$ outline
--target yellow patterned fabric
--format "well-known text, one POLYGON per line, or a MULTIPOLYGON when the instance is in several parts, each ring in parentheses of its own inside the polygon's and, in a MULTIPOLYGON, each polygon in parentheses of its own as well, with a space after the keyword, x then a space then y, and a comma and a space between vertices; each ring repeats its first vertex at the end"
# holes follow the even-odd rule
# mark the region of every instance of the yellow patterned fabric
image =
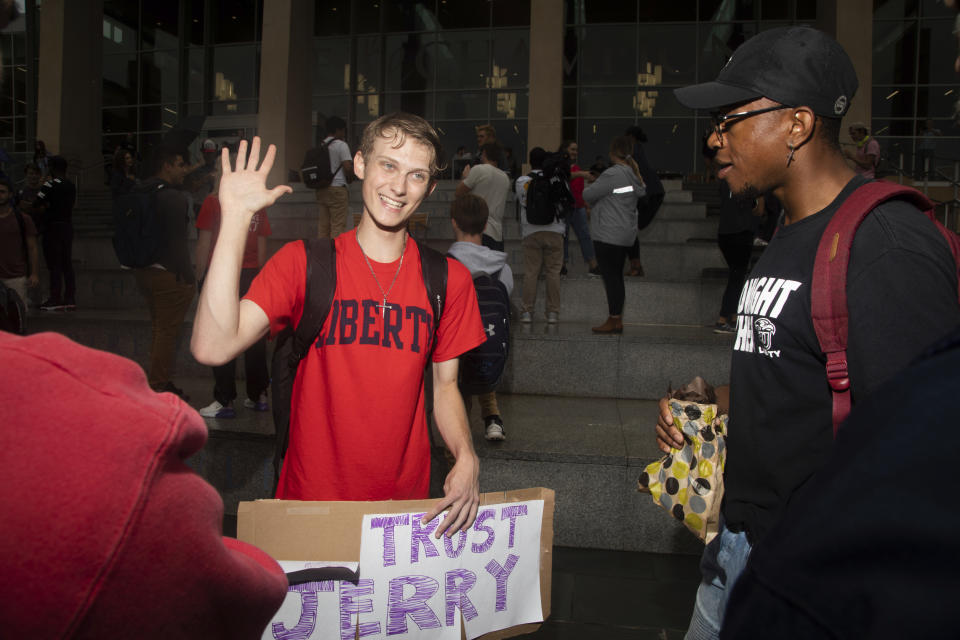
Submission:
POLYGON ((638 490, 650 493, 654 501, 707 543, 717 534, 720 509, 723 493, 723 472, 726 455, 725 443, 728 418, 726 414, 717 416, 717 405, 675 400, 670 400, 669 404, 675 425, 680 429, 685 441, 681 449, 672 449, 669 454, 647 466, 638 481, 638 490))

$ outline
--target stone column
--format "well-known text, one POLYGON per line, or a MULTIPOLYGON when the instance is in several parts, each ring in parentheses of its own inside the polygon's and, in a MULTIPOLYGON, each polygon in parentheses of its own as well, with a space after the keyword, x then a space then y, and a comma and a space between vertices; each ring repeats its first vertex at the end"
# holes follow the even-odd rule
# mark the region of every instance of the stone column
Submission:
POLYGON ((310 0, 264 0, 262 33, 258 125, 259 135, 265 144, 274 143, 278 149, 276 161, 267 186, 288 182, 288 170, 298 170, 306 151, 313 146, 311 63, 306 60, 312 50, 314 15, 314 3, 310 0))
POLYGON ((818 28, 834 36, 851 58, 857 74, 859 86, 844 121, 840 136, 842 142, 849 142, 846 132, 849 123, 860 121, 871 127, 872 62, 873 0, 819 0, 817 8, 818 28))
POLYGON ((531 0, 529 79, 528 150, 538 146, 551 151, 559 147, 562 137, 562 104, 564 12, 564 0, 531 0))
POLYGON ((102 97, 102 28, 103 16, 101 0, 45 0, 38 14, 39 44, 37 138, 43 140, 51 153, 64 156, 71 165, 70 174, 79 175, 82 188, 103 186, 102 171, 95 166, 103 162, 101 137, 102 125, 101 105, 102 97))

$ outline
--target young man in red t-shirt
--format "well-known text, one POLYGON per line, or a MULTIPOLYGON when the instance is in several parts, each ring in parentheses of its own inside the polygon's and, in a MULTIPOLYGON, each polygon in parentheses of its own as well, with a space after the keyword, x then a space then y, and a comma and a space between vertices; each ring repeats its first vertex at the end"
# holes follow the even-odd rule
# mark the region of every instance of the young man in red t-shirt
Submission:
MULTIPOLYGON (((423 378, 432 332, 433 316, 419 266, 419 250, 407 231, 407 221, 434 188, 440 148, 437 132, 419 116, 399 113, 380 118, 366 127, 359 152, 354 157, 355 175, 362 180, 363 212, 357 229, 336 237, 337 283, 333 304, 318 340, 301 363, 293 387, 289 446, 279 482, 277 498, 315 500, 367 500, 427 498, 430 469, 423 378)), ((240 261, 246 231, 253 214, 291 190, 289 186, 264 187, 277 150, 271 144, 259 168, 260 140, 254 137, 248 165, 246 142, 241 142, 235 170, 224 155, 220 194, 222 225, 198 308, 191 347, 198 361, 217 365, 229 360, 265 334, 298 322, 303 311, 306 259, 302 243, 289 243, 267 262, 245 298, 238 302, 240 261)), ((479 502, 478 465, 458 384, 458 357, 486 340, 469 271, 449 258, 446 300, 432 355, 434 413, 439 431, 456 461, 444 484, 445 496, 423 520, 427 522, 447 508, 451 509, 435 534, 469 528, 475 518, 479 502)))
MULTIPOLYGON (((248 229, 241 267, 239 293, 241 297, 246 294, 254 278, 266 261, 267 254, 266 239, 271 233, 266 209, 262 209, 254 214, 248 229)), ((264 336, 243 353, 247 396, 244 401, 244 407, 258 411, 268 411, 267 389, 270 382, 266 358, 266 337, 264 336)), ((219 234, 221 219, 220 203, 216 194, 211 194, 204 199, 196 220, 198 235, 196 246, 196 280, 202 283, 219 234)), ((232 401, 237 397, 236 380, 236 360, 231 360, 225 364, 213 368, 215 382, 213 403, 199 410, 200 415, 206 418, 226 419, 237 417, 232 401)))

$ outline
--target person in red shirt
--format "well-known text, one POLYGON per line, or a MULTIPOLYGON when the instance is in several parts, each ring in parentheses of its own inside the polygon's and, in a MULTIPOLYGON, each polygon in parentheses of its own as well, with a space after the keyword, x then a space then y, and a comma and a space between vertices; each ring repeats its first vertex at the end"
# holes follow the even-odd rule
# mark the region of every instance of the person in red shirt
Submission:
POLYGON ((566 229, 563 241, 563 266, 561 270, 561 275, 566 277, 569 258, 569 238, 571 227, 577 235, 584 263, 588 265, 588 273, 597 277, 600 273, 592 240, 590 235, 587 217, 587 206, 582 197, 586 182, 593 182, 595 176, 588 171, 583 170, 577 163, 579 146, 575 140, 563 140, 558 152, 566 156, 570 164, 570 186, 574 201, 574 211, 566 217, 566 229))
MULTIPOLYGON (((255 411, 269 411, 267 389, 270 382, 266 358, 266 337, 262 337, 244 352, 244 366, 247 396, 244 401, 244 406, 255 411)), ((262 209, 254 214, 249 227, 241 266, 239 295, 244 296, 257 273, 266 261, 267 254, 266 241, 271 232, 266 209, 262 209)), ((196 247, 196 267, 197 281, 202 284, 220 229, 221 214, 218 196, 213 193, 204 199, 196 221, 198 236, 196 247)), ((213 368, 215 382, 213 403, 199 410, 200 415, 207 418, 233 418, 237 416, 232 401, 237 397, 236 380, 236 359, 213 368)))
MULTIPOLYGON (((418 116, 398 112, 376 120, 366 127, 353 167, 362 182, 363 213, 357 229, 336 237, 337 282, 333 303, 318 340, 301 363, 294 381, 289 446, 277 488, 277 498, 312 500, 371 500, 428 498, 430 462, 423 384, 424 370, 430 351, 436 426, 456 461, 444 483, 444 496, 424 519, 425 523, 450 508, 435 535, 467 529, 475 518, 479 502, 478 463, 458 385, 458 357, 486 340, 469 271, 449 258, 446 303, 432 346, 433 315, 421 274, 419 248, 407 232, 407 221, 436 186, 440 148, 438 135, 431 125, 418 116)), ((303 312, 306 260, 302 242, 289 243, 268 261, 241 302, 237 298, 242 248, 252 215, 292 189, 284 184, 268 190, 264 184, 277 151, 272 144, 260 164, 260 139, 255 137, 247 160, 247 143, 241 141, 235 169, 224 154, 220 194, 222 225, 197 312, 191 348, 198 361, 215 365, 228 361, 265 334, 298 323, 303 312)))

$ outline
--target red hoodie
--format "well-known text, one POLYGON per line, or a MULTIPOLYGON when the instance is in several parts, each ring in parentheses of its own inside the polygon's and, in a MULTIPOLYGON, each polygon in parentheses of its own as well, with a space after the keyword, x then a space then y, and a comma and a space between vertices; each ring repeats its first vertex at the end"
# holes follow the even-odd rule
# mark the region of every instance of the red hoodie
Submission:
POLYGON ((185 465, 183 460, 202 448, 208 435, 202 418, 175 395, 150 391, 143 372, 135 363, 111 354, 82 347, 55 333, 23 337, 0 332, 0 568, 0 636, 15 638, 224 638, 258 638, 286 595, 286 577, 276 562, 257 548, 221 536, 223 504, 216 490, 185 465))

